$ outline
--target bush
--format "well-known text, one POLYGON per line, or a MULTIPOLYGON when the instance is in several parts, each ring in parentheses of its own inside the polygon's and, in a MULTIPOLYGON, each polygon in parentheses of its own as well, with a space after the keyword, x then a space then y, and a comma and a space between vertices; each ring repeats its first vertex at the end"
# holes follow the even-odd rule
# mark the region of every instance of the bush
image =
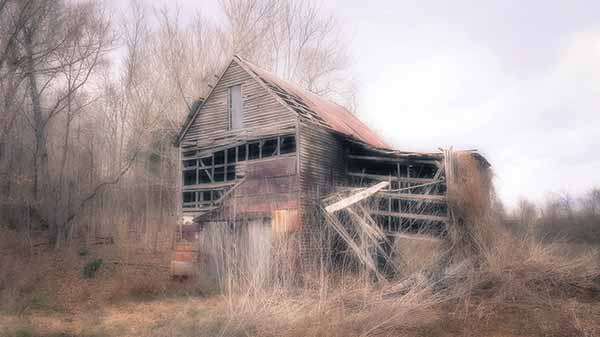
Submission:
POLYGON ((98 270, 99 270, 103 263, 103 259, 97 259, 90 262, 84 266, 82 273, 85 278, 93 278, 98 270))
POLYGON ((34 334, 32 329, 28 327, 21 327, 15 331, 15 336, 18 337, 32 337, 34 334))

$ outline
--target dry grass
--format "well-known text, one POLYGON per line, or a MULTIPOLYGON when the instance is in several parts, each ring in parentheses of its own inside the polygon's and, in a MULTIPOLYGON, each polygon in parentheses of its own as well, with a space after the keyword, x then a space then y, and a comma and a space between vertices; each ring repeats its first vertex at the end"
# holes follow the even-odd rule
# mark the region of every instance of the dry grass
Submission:
POLYGON ((120 302, 135 299, 150 299, 158 297, 166 292, 166 285, 164 280, 158 279, 153 275, 136 274, 134 273, 128 275, 126 272, 121 272, 113 278, 117 281, 113 283, 114 285, 107 297, 108 300, 112 302, 120 302))
POLYGON ((514 236, 501 222, 493 207, 494 196, 490 172, 480 171, 476 163, 466 157, 458 157, 455 162, 456 184, 449 186, 449 196, 456 222, 444 241, 418 241, 400 238, 393 243, 392 258, 400 273, 388 281, 374 282, 373 274, 356 262, 329 258, 334 250, 331 231, 319 231, 319 237, 309 238, 316 246, 317 257, 307 262, 300 257, 298 237, 293 235, 261 240, 263 228, 259 225, 244 230, 218 226, 207 229, 203 244, 206 253, 202 269, 218 275, 214 280, 202 279, 179 283, 167 280, 165 271, 131 267, 136 260, 134 251, 128 250, 126 254, 127 266, 107 264, 93 279, 83 280, 80 272, 83 265, 92 258, 103 257, 108 261, 116 259, 94 251, 85 257, 60 252, 63 256, 17 254, 18 258, 1 256, 2 269, 10 272, 0 274, 0 295, 6 308, 0 318, 0 335, 14 336, 18 329, 30 330, 39 335, 50 335, 65 331, 76 336, 426 336, 600 336, 600 257, 594 248, 539 241, 531 235, 514 236), (66 309, 50 312, 40 294, 57 294, 46 298, 46 302, 66 309), (18 267, 24 263, 45 277, 42 283, 37 273, 28 274, 18 267), (196 296, 215 286, 220 292, 207 298, 196 296))
MULTIPOLYGON (((399 272, 397 278, 389 282, 373 283, 367 268, 356 270, 356 264, 332 264, 330 260, 323 262, 317 272, 304 278, 316 281, 299 288, 290 283, 284 284, 246 282, 243 286, 229 288, 226 298, 230 325, 234 330, 249 329, 250 335, 269 336, 365 336, 406 334, 438 324, 443 326, 440 316, 450 322, 459 320, 475 329, 477 319, 486 322, 495 317, 521 312, 523 318, 530 319, 531 311, 544 313, 544 317, 536 317, 538 321, 560 320, 561 326, 552 328, 522 324, 536 334, 576 331, 596 331, 595 324, 590 326, 567 306, 568 299, 598 301, 599 254, 593 250, 577 254, 550 244, 542 244, 529 237, 514 237, 501 222, 494 209, 494 195, 490 173, 481 169, 470 157, 460 156, 455 159, 455 184, 449 187, 449 196, 456 221, 443 242, 397 240, 394 251, 399 272), (573 313, 564 315, 565 310, 573 313)), ((237 284, 238 279, 232 275, 226 279, 229 284, 237 284)), ((278 251, 270 255, 285 256, 286 252, 278 251)), ((365 247, 357 246, 352 251, 357 251, 365 247)), ((239 266, 229 265, 233 270, 239 266)), ((256 278, 246 277, 246 281, 256 278)))
POLYGON ((446 242, 446 255, 444 259, 449 295, 461 300, 453 301, 466 317, 492 317, 511 306, 521 306, 525 311, 530 306, 542 307, 545 311, 551 311, 562 306, 561 301, 570 298, 576 298, 580 301, 598 301, 600 293, 600 256, 595 248, 577 252, 569 246, 538 242, 531 235, 515 236, 502 225, 493 207, 494 196, 489 173, 478 170, 477 165, 472 159, 463 157, 457 160, 457 183, 449 188, 449 195, 456 217, 460 219, 457 226, 451 227, 449 238, 446 242))

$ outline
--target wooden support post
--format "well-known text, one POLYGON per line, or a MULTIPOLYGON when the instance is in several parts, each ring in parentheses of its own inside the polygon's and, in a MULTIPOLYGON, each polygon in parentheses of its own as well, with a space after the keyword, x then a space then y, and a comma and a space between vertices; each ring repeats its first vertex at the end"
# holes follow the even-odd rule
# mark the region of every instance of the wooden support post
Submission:
MULTIPOLYGON (((388 197, 388 211, 391 212, 392 212, 392 199, 388 197)), ((391 227, 391 217, 388 216, 386 220, 387 221, 388 229, 391 227)), ((390 174, 388 182, 389 183, 388 188, 389 189, 391 189, 391 174, 390 174)))

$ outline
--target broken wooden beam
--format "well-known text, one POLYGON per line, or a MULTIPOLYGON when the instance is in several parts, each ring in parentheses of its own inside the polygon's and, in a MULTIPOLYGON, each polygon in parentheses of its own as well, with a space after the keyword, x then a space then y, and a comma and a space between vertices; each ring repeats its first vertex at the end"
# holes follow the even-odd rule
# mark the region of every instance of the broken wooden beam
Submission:
POLYGON ((421 194, 401 193, 391 192, 385 191, 377 192, 377 196, 381 196, 387 198, 404 200, 425 201, 442 203, 446 202, 446 196, 442 195, 421 194))
POLYGON ((377 156, 355 155, 348 155, 349 160, 350 159, 363 160, 383 162, 403 163, 412 164, 429 164, 439 166, 440 162, 436 160, 413 159, 407 158, 387 157, 377 156))
POLYGON ((364 190, 345 198, 330 205, 324 208, 328 213, 333 213, 340 210, 350 206, 373 195, 385 187, 389 186, 389 182, 385 181, 374 185, 364 190))
POLYGON ((441 242, 442 238, 431 235, 421 234, 417 234, 405 232, 386 232, 386 235, 389 236, 401 239, 406 239, 413 240, 422 241, 441 242))
POLYGON ((343 224, 338 220, 336 216, 331 213, 327 211, 323 213, 327 222, 342 238, 346 243, 351 250, 353 250, 359 260, 369 269, 373 272, 379 281, 385 282, 385 278, 379 271, 373 259, 370 255, 366 253, 364 247, 359 246, 353 238, 351 234, 347 231, 343 224))
POLYGON ((391 216, 410 219, 420 220, 433 221, 444 222, 448 223, 448 217, 433 215, 418 214, 408 213, 396 212, 384 211, 374 210, 370 212, 375 215, 387 216, 391 216))
POLYGON ((355 177, 365 178, 374 180, 385 181, 394 181, 410 183, 424 183, 443 182, 443 180, 438 180, 431 178, 423 178, 401 177, 389 176, 383 175, 371 174, 355 172, 349 172, 348 175, 355 177))
POLYGON ((182 189, 184 191, 191 191, 206 190, 210 190, 219 188, 223 188, 232 186, 236 184, 236 181, 228 181, 226 182, 204 183, 203 184, 189 185, 183 186, 182 189))

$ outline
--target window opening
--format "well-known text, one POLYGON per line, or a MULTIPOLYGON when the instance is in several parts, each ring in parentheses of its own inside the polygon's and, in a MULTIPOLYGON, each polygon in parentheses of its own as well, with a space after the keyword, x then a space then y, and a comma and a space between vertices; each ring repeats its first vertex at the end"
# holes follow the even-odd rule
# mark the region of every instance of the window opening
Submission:
POLYGON ((217 182, 221 182, 225 181, 225 167, 223 166, 219 166, 221 167, 215 167, 214 170, 214 181, 217 182))
POLYGON ((271 157, 277 154, 278 142, 278 138, 273 138, 275 139, 269 139, 264 141, 262 148, 262 158, 266 158, 271 157))
POLYGON ((296 143, 295 136, 291 135, 293 136, 284 136, 280 137, 280 154, 285 154, 292 153, 296 151, 296 143))
POLYGON ((214 153, 214 165, 220 165, 225 163, 225 151, 223 150, 214 153))
POLYGON ((229 88, 229 105, 230 125, 230 129, 238 129, 243 128, 243 105, 241 91, 241 85, 235 85, 229 88))
POLYGON ((193 185, 197 184, 197 179, 196 170, 184 170, 183 175, 183 184, 187 186, 189 185, 193 185))
POLYGON ((237 161, 244 161, 246 160, 247 146, 248 145, 244 144, 237 147, 237 161))
POLYGON ((259 142, 256 142, 248 144, 248 160, 259 159, 260 157, 260 146, 259 142))

